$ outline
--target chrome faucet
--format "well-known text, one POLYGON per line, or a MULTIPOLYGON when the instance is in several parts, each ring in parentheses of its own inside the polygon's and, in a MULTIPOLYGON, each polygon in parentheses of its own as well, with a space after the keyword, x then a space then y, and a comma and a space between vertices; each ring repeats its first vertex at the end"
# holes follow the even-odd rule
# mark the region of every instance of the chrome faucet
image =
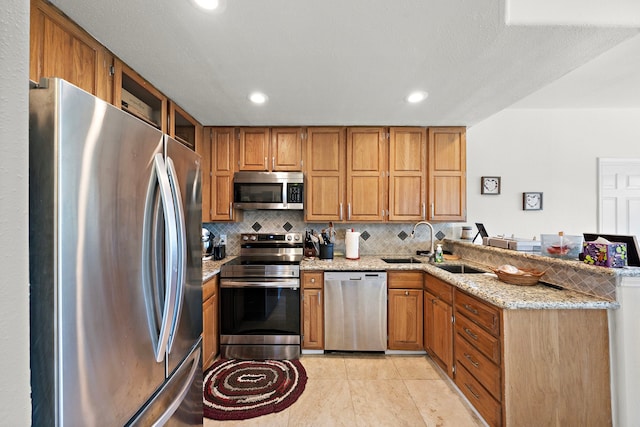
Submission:
POLYGON ((414 225, 413 230, 409 236, 413 239, 415 236, 415 232, 418 226, 422 224, 427 225, 429 228, 431 232, 431 239, 430 252, 428 253, 429 259, 433 258, 435 254, 434 246, 435 236, 434 229, 432 225, 427 221, 420 221, 414 225))

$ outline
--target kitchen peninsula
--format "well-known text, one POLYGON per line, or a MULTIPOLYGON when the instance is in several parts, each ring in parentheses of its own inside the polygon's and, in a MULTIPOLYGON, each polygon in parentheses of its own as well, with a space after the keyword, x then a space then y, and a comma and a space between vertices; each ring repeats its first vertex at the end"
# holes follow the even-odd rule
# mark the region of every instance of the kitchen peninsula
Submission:
POLYGON ((424 346, 434 361, 439 362, 439 355, 430 345, 429 334, 443 334, 442 327, 447 328, 443 335, 449 334, 450 372, 446 371, 447 363, 438 363, 461 391, 490 425, 521 425, 524 420, 539 419, 542 424, 581 424, 612 425, 609 350, 609 318, 620 307, 616 299, 616 284, 624 277, 640 276, 640 269, 608 269, 589 266, 579 262, 548 258, 538 255, 476 245, 463 241, 448 240, 445 247, 462 258, 458 261, 449 261, 444 264, 467 264, 487 271, 504 263, 510 263, 522 268, 530 268, 548 271, 543 280, 554 285, 517 286, 502 283, 492 274, 457 274, 448 272, 420 257, 414 257, 419 263, 386 263, 378 256, 364 256, 357 260, 338 258, 331 260, 306 260, 301 263, 302 274, 318 275, 325 271, 386 271, 390 273, 389 286, 395 273, 414 272, 424 276, 424 346), (435 321, 430 306, 439 305, 449 308, 453 322, 443 325, 435 321), (435 297, 431 285, 435 284, 451 293, 449 306, 440 293, 435 297))

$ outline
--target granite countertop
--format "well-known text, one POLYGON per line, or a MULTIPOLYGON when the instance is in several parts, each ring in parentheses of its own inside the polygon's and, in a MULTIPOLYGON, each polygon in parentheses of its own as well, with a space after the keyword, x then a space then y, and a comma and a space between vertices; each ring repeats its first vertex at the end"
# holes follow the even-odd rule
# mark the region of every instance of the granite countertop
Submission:
POLYGON ((234 258, 234 256, 228 256, 221 260, 202 260, 203 283, 209 280, 219 273, 222 265, 227 262, 234 258))
MULTIPOLYGON (((570 290, 560 290, 545 285, 525 286, 512 285, 502 282, 491 272, 487 266, 465 260, 447 261, 443 264, 458 264, 463 263, 488 272, 484 274, 459 274, 451 273, 439 268, 435 264, 429 263, 428 259, 415 256, 364 256, 357 260, 350 260, 343 257, 336 257, 332 260, 304 259, 300 266, 301 271, 389 271, 393 270, 406 271, 424 271, 454 286, 503 309, 614 309, 619 308, 619 303, 570 290), (392 264, 386 263, 380 258, 413 258, 423 261, 420 263, 410 263, 392 264)), ((207 260, 202 262, 203 274, 203 283, 212 278, 219 273, 222 265, 236 257, 229 256, 221 260, 207 260)))
MULTIPOLYGON (((426 272, 456 287, 482 299, 498 307, 506 309, 610 309, 620 307, 617 302, 608 300, 569 290, 561 290, 543 285, 527 286, 521 286, 508 284, 501 281, 485 266, 464 260, 456 261, 448 261, 443 264, 458 264, 463 263, 488 272, 484 274, 457 274, 448 272, 425 260, 421 263, 393 264, 384 263, 380 258, 409 258, 405 256, 401 257, 397 256, 364 256, 357 260, 353 260, 337 257, 332 260, 303 260, 301 264, 301 270, 368 271, 413 270, 426 272)), ((412 257, 418 259, 421 257, 412 257)))

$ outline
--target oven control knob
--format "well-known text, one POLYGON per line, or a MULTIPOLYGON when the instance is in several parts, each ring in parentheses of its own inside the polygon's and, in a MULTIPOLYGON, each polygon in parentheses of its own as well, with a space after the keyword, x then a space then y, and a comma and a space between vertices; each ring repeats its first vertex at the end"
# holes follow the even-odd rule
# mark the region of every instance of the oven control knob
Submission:
POLYGON ((292 236, 291 235, 287 235, 286 239, 289 241, 293 240, 292 239, 292 236))
POLYGON ((257 236, 255 235, 251 235, 250 238, 250 240, 255 241, 257 240, 257 236))
POLYGON ((245 235, 243 235, 242 238, 243 241, 247 241, 249 240, 249 236, 245 235))
POLYGON ((294 237, 295 242, 296 241, 299 241, 300 239, 300 235, 296 234, 294 237))

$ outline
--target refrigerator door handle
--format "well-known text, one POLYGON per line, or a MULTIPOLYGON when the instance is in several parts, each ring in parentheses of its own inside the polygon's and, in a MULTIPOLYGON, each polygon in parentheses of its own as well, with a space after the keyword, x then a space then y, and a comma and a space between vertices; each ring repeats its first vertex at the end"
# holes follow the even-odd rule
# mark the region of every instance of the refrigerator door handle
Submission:
POLYGON ((167 408, 160 418, 153 423, 152 427, 159 427, 164 426, 185 399, 191 387, 195 377, 198 372, 202 373, 198 368, 202 365, 200 364, 201 354, 201 348, 199 347, 192 355, 193 359, 191 368, 187 378, 181 388, 176 397, 167 407, 167 408))
POLYGON ((179 323, 182 310, 183 299, 187 261, 187 246, 186 223, 178 177, 174 164, 171 158, 167 156, 166 163, 168 176, 171 187, 175 209, 175 217, 177 236, 177 267, 178 267, 175 287, 176 299, 174 307, 174 313, 169 338, 167 345, 167 353, 170 353, 175 336, 179 323))
POLYGON ((153 167, 145 204, 145 219, 143 243, 143 254, 145 261, 151 259, 152 255, 151 242, 155 211, 154 207, 156 182, 158 186, 164 214, 165 222, 164 226, 167 240, 165 252, 165 273, 164 302, 157 301, 154 297, 154 286, 158 287, 158 283, 154 283, 148 270, 143 275, 143 285, 145 289, 145 302, 150 333, 154 350, 155 359, 158 363, 164 360, 174 315, 175 315, 176 293, 178 239, 175 221, 169 219, 176 217, 174 203, 164 160, 162 154, 156 153, 153 159, 153 167), (156 315, 161 311, 161 316, 157 326, 156 315), (163 307, 156 307, 161 303, 163 307))

